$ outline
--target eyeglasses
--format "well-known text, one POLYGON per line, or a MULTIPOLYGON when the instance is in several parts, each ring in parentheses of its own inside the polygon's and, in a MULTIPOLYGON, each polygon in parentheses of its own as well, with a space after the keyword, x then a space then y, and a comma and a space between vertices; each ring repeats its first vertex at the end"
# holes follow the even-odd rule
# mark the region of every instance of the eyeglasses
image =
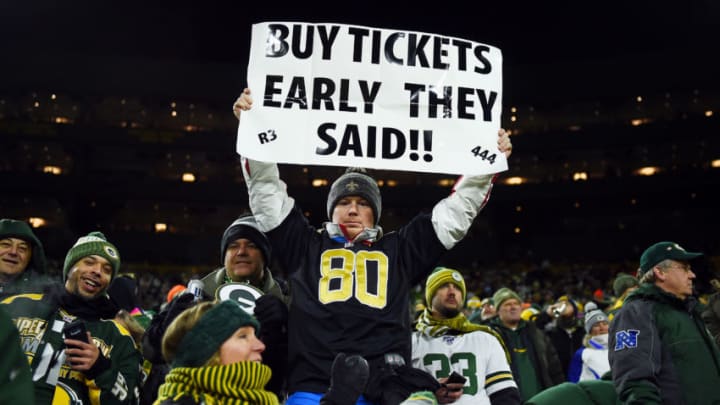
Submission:
POLYGON ((688 264, 675 264, 662 268, 661 266, 661 270, 666 271, 672 269, 678 269, 683 271, 687 273, 688 272, 692 271, 691 266, 688 264))

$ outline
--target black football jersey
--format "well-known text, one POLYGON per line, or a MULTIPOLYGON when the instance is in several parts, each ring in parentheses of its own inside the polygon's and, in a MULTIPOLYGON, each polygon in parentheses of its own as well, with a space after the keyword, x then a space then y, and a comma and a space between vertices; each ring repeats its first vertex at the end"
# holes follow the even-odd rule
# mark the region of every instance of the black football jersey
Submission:
POLYGON ((268 233, 274 253, 290 274, 291 302, 289 315, 288 384, 289 392, 302 391, 324 393, 329 386, 332 361, 337 353, 360 354, 369 361, 380 360, 387 353, 399 353, 410 365, 411 337, 409 313, 409 290, 430 273, 446 250, 437 237, 428 214, 420 214, 400 230, 388 234, 373 243, 358 242, 350 244, 343 240, 332 240, 326 230, 319 231, 310 226, 301 211, 295 207, 282 224, 268 233))

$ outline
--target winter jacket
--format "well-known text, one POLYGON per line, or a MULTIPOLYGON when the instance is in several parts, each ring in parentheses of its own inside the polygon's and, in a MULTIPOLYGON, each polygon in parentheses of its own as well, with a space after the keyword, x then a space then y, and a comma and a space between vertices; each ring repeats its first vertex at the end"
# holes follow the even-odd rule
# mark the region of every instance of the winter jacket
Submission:
MULTIPOLYGON (((530 358, 542 388, 545 389, 561 383, 565 381, 565 377, 558 357, 554 347, 545 333, 541 330, 532 322, 527 322, 521 320, 517 330, 520 334, 521 338, 530 352, 530 358)), ((519 377, 521 375, 516 358, 516 352, 517 348, 513 346, 510 337, 511 330, 503 325, 499 317, 494 317, 489 325, 492 327, 502 336, 506 346, 511 356, 511 368, 516 381, 520 387, 523 383, 519 377)))
POLYGON ((14 404, 31 405, 35 403, 33 384, 31 377, 31 373, 27 359, 21 348, 19 335, 14 323, 2 307, 0 305, 0 345, 3 349, 2 359, 0 361, 0 404, 14 404))
POLYGON ((567 382, 547 389, 539 393, 528 400, 524 405, 554 405, 558 404, 569 405, 612 405, 619 404, 613 385, 612 381, 604 380, 596 380, 582 381, 576 384, 567 382))
MULTIPOLYGON (((286 287, 275 279, 269 269, 265 268, 264 270, 263 285, 258 287, 263 293, 275 295, 286 303, 289 301, 286 287)), ((215 293, 217 288, 227 283, 225 266, 213 271, 201 279, 203 283, 203 293, 209 297, 215 298, 215 293)))
POLYGON ((720 404, 720 352, 702 322, 697 302, 694 297, 682 300, 652 284, 644 284, 629 296, 610 326, 609 358, 614 383, 622 403, 635 404, 720 404))
POLYGON ((12 280, 5 284, 0 284, 0 299, 13 295, 25 293, 41 293, 47 285, 52 284, 53 279, 46 275, 46 258, 42 244, 32 231, 28 224, 24 222, 10 219, 0 219, 0 239, 9 238, 14 238, 21 239, 29 243, 32 247, 32 254, 29 262, 25 270, 12 280))
MULTIPOLYGON (((536 326, 546 332, 556 351, 565 376, 569 375, 569 368, 574 355, 583 345, 583 339, 585 336, 585 330, 578 322, 574 314, 571 320, 564 318, 553 319, 544 311, 535 318, 536 326), (568 324, 565 328, 559 324, 561 320, 568 324)), ((576 314, 578 310, 576 304, 572 303, 576 314)))
POLYGON ((110 319, 118 310, 105 296, 89 302, 58 289, 42 294, 22 294, 5 298, 1 304, 12 318, 19 332, 23 350, 26 354, 33 374, 36 404, 48 404, 73 399, 90 404, 91 397, 96 404, 134 404, 137 400, 137 393, 140 380, 142 358, 129 332, 110 319), (65 347, 62 329, 64 325, 75 320, 83 321, 101 355, 90 370, 82 372, 73 370, 65 362, 65 347))

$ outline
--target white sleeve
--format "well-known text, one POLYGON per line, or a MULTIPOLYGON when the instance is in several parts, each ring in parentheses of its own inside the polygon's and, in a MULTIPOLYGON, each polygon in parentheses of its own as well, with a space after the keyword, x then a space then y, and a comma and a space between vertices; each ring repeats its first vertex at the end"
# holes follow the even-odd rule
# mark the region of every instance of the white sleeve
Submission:
POLYGON ((488 396, 507 388, 513 387, 517 388, 517 384, 514 380, 512 373, 505 354, 505 350, 496 337, 488 334, 488 343, 486 348, 488 356, 484 387, 488 396))
POLYGON ((412 347, 411 356, 411 363, 412 367, 416 368, 423 369, 422 364, 422 356, 423 356, 421 331, 414 331, 411 335, 411 349, 412 347))
POLYGON ((287 186, 279 177, 279 172, 277 164, 257 161, 242 157, 241 161, 243 172, 248 190, 250 208, 262 232, 266 232, 278 227, 291 211, 294 205, 294 199, 287 194, 287 186))
POLYGON ((495 179, 495 175, 479 175, 477 176, 461 177, 456 184, 451 195, 437 203, 432 212, 432 224, 439 239, 446 249, 450 249, 465 236, 474 219, 487 202, 495 179))

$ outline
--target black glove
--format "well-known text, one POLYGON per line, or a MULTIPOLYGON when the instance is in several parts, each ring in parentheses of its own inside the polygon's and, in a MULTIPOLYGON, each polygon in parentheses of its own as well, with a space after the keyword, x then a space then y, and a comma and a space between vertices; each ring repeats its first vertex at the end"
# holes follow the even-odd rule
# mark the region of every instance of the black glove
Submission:
POLYGON ((194 294, 184 293, 175 298, 168 306, 165 310, 156 315, 152 320, 143 337, 143 357, 154 364, 164 363, 165 361, 162 357, 162 338, 170 323, 183 311, 195 305, 194 294))
POLYGON ((415 392, 424 391, 436 392, 441 385, 433 376, 423 370, 418 369, 405 365, 400 366, 382 365, 374 368, 371 378, 365 391, 365 397, 370 401, 384 405, 388 405, 401 403, 405 399, 411 394, 415 392))
POLYGON ((279 297, 269 294, 265 294, 257 299, 255 303, 254 315, 260 324, 260 332, 259 337, 267 347, 262 354, 264 364, 268 365, 273 371, 272 376, 265 389, 273 392, 281 398, 284 396, 285 381, 287 373, 287 351, 288 347, 287 336, 288 308, 279 297))
POLYGON ((277 295, 265 294, 258 298, 255 303, 254 315, 260 324, 261 328, 261 340, 266 343, 265 340, 272 342, 281 335, 287 335, 288 308, 277 295))
POLYGON ((360 355, 354 355, 348 356, 344 353, 338 353, 333 362, 331 372, 331 381, 329 389, 321 399, 320 405, 351 405, 355 404, 360 395, 365 389, 369 376, 369 366, 367 361, 360 355))
POLYGON ((181 294, 171 301, 166 310, 167 311, 163 321, 163 329, 166 330, 167 328, 178 315, 187 309, 195 305, 196 304, 195 297, 193 294, 186 292, 181 294))

